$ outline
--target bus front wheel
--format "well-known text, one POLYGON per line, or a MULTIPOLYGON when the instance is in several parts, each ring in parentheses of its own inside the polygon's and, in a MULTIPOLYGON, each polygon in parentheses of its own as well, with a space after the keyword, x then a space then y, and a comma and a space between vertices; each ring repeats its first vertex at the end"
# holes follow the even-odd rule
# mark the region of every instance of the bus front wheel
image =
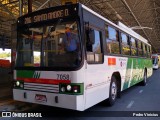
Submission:
POLYGON ((117 81, 115 77, 116 76, 112 76, 110 86, 109 97, 108 102, 109 106, 112 106, 115 102, 117 98, 117 92, 118 88, 117 85, 117 81))

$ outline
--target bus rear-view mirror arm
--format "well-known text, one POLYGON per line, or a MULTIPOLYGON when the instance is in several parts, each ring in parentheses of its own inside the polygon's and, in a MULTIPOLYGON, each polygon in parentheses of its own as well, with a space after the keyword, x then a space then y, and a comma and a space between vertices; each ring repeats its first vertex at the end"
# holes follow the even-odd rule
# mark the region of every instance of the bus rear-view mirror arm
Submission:
POLYGON ((93 45, 95 42, 95 34, 94 30, 89 27, 89 22, 85 22, 85 28, 86 36, 87 44, 89 45, 93 45))

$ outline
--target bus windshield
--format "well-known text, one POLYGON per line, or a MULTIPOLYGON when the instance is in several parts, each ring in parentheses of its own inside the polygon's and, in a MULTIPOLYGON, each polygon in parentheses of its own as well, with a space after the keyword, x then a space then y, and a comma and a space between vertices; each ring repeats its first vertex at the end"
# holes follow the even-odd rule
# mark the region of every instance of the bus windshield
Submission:
POLYGON ((158 58, 156 57, 152 57, 152 63, 154 64, 158 64, 158 58))
POLYGON ((29 27, 21 28, 18 32, 17 54, 16 67, 75 67, 79 66, 81 59, 81 55, 80 44, 78 26, 77 21, 64 22, 60 20, 58 20, 55 24, 51 23, 47 24, 46 23, 42 25, 42 24, 38 26, 34 26, 30 25, 29 27))

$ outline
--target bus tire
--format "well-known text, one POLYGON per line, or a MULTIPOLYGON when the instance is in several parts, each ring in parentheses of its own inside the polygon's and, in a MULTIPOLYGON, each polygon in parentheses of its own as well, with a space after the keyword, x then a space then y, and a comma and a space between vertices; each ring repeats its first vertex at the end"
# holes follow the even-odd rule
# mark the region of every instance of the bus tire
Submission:
POLYGON ((120 81, 117 81, 117 87, 118 85, 117 92, 117 98, 121 98, 121 87, 120 83, 121 85, 120 81))
POLYGON ((147 81, 147 73, 145 69, 144 74, 142 84, 144 87, 146 85, 147 81))
POLYGON ((110 106, 114 105, 115 102, 117 98, 117 95, 118 91, 117 93, 118 90, 116 77, 114 76, 112 76, 110 86, 109 92, 108 105, 110 106))

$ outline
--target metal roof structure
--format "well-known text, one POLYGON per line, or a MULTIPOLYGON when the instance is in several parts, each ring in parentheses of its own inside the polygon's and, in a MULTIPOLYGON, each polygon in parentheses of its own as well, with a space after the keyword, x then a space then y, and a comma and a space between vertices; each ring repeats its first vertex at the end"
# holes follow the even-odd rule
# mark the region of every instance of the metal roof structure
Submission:
MULTIPOLYGON (((104 17, 115 23, 119 22, 120 21, 126 25, 131 28, 146 39, 147 39, 152 46, 154 52, 156 53, 156 52, 160 53, 160 34, 159 36, 160 28, 160 0, 80 0, 78 1, 104 17)), ((23 2, 22 14, 26 14, 28 9, 28 0, 0 0, 0 35, 3 34, 10 38, 11 34, 11 24, 15 23, 16 20, 19 15, 20 8, 19 5, 20 1, 24 1, 23 2)), ((61 4, 61 0, 32 0, 32 11, 33 11, 50 7, 56 6, 61 4)))

